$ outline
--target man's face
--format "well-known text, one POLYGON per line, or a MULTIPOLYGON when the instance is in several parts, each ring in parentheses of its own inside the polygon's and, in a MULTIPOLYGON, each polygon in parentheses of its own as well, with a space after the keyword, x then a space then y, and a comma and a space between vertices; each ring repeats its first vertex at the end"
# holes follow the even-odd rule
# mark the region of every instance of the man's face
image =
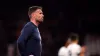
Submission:
POLYGON ((44 17, 43 13, 41 9, 37 9, 33 14, 33 16, 37 22, 43 22, 43 17, 44 17))

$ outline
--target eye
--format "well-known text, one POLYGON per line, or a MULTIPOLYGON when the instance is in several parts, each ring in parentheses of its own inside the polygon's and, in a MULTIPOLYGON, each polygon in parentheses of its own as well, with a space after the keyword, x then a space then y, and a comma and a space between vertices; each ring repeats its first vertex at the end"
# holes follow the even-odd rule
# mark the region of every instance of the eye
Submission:
POLYGON ((44 13, 39 13, 42 14, 44 13))

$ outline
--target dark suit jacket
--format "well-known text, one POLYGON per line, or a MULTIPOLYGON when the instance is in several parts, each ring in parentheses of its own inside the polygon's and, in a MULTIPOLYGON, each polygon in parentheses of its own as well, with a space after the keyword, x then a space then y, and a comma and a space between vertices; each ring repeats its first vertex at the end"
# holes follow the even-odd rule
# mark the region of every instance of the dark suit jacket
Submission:
POLYGON ((32 22, 28 22, 24 27, 22 30, 20 35, 17 41, 18 47, 19 53, 20 51, 21 56, 30 56, 28 55, 40 56, 41 54, 42 45, 41 44, 41 39, 40 34, 36 25, 35 26, 32 22))

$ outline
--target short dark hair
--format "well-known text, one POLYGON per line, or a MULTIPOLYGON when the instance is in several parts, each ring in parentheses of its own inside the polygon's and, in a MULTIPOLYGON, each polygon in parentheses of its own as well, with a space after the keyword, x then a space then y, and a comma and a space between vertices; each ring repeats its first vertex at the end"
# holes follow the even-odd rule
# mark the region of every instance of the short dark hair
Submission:
POLYGON ((40 6, 31 6, 30 8, 29 6, 28 15, 30 18, 31 16, 30 15, 38 9, 42 9, 42 7, 40 6))
POLYGON ((71 36, 71 41, 79 40, 80 39, 76 36, 71 36))
POLYGON ((79 40, 79 35, 75 33, 73 33, 69 36, 71 40, 72 41, 79 40))

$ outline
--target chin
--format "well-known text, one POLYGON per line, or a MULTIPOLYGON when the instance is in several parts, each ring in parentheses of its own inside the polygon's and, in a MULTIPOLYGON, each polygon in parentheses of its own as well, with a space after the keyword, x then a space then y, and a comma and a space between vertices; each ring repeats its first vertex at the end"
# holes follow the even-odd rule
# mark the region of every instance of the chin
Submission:
POLYGON ((42 20, 44 19, 40 20, 42 22, 45 20, 42 20))
POLYGON ((38 22, 42 23, 44 21, 42 20, 38 21, 38 22))
POLYGON ((40 21, 43 22, 43 21, 44 20, 40 21))

